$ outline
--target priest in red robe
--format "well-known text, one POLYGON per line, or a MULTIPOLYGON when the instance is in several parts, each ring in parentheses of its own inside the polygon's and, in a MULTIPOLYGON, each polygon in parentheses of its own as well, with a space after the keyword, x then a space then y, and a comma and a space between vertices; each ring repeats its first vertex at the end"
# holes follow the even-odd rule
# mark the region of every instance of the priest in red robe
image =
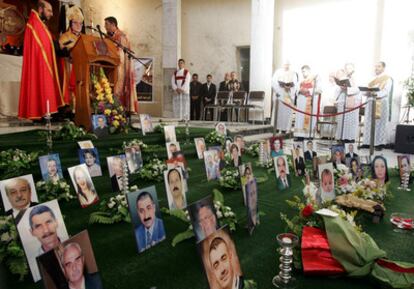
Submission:
POLYGON ((48 20, 53 16, 53 12, 51 4, 45 1, 39 1, 36 11, 32 10, 26 27, 24 42, 23 63, 18 114, 19 118, 34 119, 40 119, 48 113, 46 112, 54 113, 58 111, 58 107, 65 104, 59 79, 54 42, 51 34, 44 22, 48 20))

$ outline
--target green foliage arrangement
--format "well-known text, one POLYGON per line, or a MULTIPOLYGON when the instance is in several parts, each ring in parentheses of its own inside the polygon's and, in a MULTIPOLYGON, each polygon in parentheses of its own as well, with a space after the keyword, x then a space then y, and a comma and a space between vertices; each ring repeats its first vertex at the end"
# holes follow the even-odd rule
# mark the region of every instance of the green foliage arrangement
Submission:
MULTIPOLYGON (((82 128, 77 126, 72 122, 68 121, 58 130, 52 132, 52 139, 55 140, 73 140, 92 139, 96 139, 97 137, 96 135, 89 133, 82 128)), ((42 137, 46 138, 49 132, 45 131, 39 131, 39 135, 42 137)))
POLYGON ((34 152, 28 153, 22 150, 16 149, 11 149, 0 152, 0 179, 6 179, 12 177, 23 175, 31 170, 33 166, 37 165, 38 155, 39 157, 39 152, 34 152))
POLYGON ((77 197, 71 193, 70 186, 64 179, 61 179, 56 182, 48 181, 38 181, 36 184, 36 190, 37 190, 40 202, 45 202, 50 201, 55 199, 69 201, 77 197))
POLYGON ((19 276, 19 280, 22 281, 24 277, 28 274, 28 266, 26 260, 24 251, 20 244, 16 227, 13 220, 12 216, 0 216, 0 263, 5 264, 12 274, 15 274, 19 276))
POLYGON ((219 144, 223 146, 225 142, 225 136, 222 135, 217 132, 218 131, 213 130, 204 137, 206 144, 211 145, 219 144))
POLYGON ((260 143, 254 143, 250 145, 245 149, 246 154, 250 155, 252 157, 257 157, 259 156, 260 148, 260 143))
POLYGON ((407 91, 408 104, 411 106, 414 106, 414 77, 409 77, 404 83, 404 87, 407 91))
POLYGON ((219 179, 219 185, 223 188, 234 190, 240 189, 241 186, 239 173, 238 169, 233 167, 234 168, 225 168, 221 171, 221 175, 219 179))
MULTIPOLYGON (((104 224, 112 224, 120 222, 125 222, 130 223, 131 219, 129 214, 127 202, 126 197, 124 193, 120 193, 113 197, 108 200, 104 200, 100 203, 98 211, 94 212, 90 215, 89 222, 91 224, 97 223, 104 224)), ((129 190, 134 190, 138 188, 132 188, 129 190)))
POLYGON ((142 180, 154 181, 158 182, 163 181, 163 173, 167 168, 166 164, 159 159, 158 158, 154 158, 152 159, 151 159, 139 170, 138 174, 139 178, 144 179, 142 180))

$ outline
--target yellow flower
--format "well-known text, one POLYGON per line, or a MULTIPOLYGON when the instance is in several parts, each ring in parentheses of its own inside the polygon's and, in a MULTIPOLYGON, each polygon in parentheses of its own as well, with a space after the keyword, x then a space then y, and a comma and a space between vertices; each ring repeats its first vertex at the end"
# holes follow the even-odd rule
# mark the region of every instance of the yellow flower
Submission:
POLYGON ((119 114, 118 113, 115 109, 113 111, 112 109, 112 114, 115 115, 119 114))
POLYGON ((123 106, 121 104, 118 108, 121 113, 123 110, 123 106))
POLYGON ((119 127, 119 121, 118 120, 114 120, 112 123, 112 124, 115 128, 119 127))
POLYGON ((106 115, 110 115, 111 114, 111 110, 109 109, 105 109, 104 114, 106 115))
POLYGON ((109 88, 105 88, 105 93, 109 95, 113 94, 112 93, 112 91, 110 87, 109 88))
POLYGON ((117 114, 115 117, 116 120, 119 120, 120 118, 119 114, 118 116, 117 114))

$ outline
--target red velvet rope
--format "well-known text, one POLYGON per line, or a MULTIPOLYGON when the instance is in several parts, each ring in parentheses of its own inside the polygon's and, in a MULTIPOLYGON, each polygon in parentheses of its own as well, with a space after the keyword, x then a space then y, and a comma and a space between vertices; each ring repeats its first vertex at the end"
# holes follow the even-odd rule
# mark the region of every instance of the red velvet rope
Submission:
POLYGON ((369 102, 365 102, 360 105, 348 110, 342 111, 344 112, 339 112, 335 114, 320 114, 320 96, 318 99, 318 109, 317 114, 314 114, 303 111, 281 100, 280 100, 283 104, 297 112, 310 116, 319 118, 320 117, 332 117, 337 116, 351 112, 364 106, 369 102))
POLYGON ((396 272, 403 273, 413 273, 414 275, 414 267, 409 268, 405 268, 398 265, 397 264, 384 259, 379 259, 375 261, 377 262, 376 263, 382 267, 384 267, 396 272))

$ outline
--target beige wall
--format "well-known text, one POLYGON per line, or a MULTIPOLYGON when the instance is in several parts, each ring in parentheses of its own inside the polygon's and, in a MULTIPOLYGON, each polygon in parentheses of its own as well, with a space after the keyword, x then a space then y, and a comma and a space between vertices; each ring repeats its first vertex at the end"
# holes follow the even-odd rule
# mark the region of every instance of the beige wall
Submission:
POLYGON ((124 0, 120 1, 106 0, 81 0, 81 5, 86 16, 86 24, 89 25, 92 19, 94 25, 98 24, 104 27, 104 18, 108 16, 113 16, 117 18, 121 30, 125 31, 128 36, 131 43, 131 47, 138 57, 154 57, 154 72, 153 81, 154 85, 153 92, 154 103, 140 103, 140 112, 144 113, 148 113, 154 116, 161 116, 162 108, 161 104, 162 86, 162 68, 161 64, 162 56, 162 0, 124 0))
POLYGON ((250 46, 250 28, 251 0, 228 0, 224 1, 216 0, 182 0, 182 56, 186 59, 187 65, 191 73, 197 72, 201 81, 205 83, 205 76, 210 72, 213 76, 213 81, 218 85, 223 78, 225 72, 234 70, 240 72, 237 63, 236 46, 250 46))

